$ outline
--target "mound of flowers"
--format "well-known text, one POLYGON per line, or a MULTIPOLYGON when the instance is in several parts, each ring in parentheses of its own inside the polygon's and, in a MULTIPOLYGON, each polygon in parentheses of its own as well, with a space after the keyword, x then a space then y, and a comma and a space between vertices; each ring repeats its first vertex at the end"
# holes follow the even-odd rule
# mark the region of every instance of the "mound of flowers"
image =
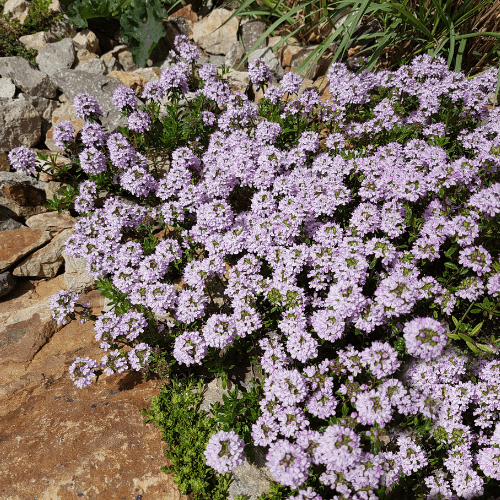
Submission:
MULTIPOLYGON (((250 64, 249 73, 254 84, 266 91, 258 105, 242 94, 230 92, 229 86, 210 63, 194 69, 199 52, 181 35, 160 80, 147 83, 142 97, 147 103, 139 108, 134 92, 124 86, 115 90, 114 103, 128 118, 128 129, 106 135, 100 125, 101 108, 91 95, 77 95, 74 110, 86 122, 75 142, 71 123, 61 123, 53 136, 83 178, 73 204, 80 216, 66 253, 87 259, 87 269, 115 307, 95 320, 96 339, 106 353, 102 360, 77 359, 69 371, 80 388, 91 383, 95 375, 133 369, 208 370, 216 376, 228 371, 224 361, 232 351, 256 355, 263 378, 250 435, 238 436, 226 422, 207 444, 206 463, 223 475, 242 462, 245 445, 267 447, 267 467, 290 499, 390 499, 390 491, 408 487, 414 498, 473 498, 500 490, 500 360, 494 328, 498 325, 500 176, 500 109, 488 110, 488 93, 495 91, 498 70, 490 70, 472 79, 448 70, 444 60, 422 56, 396 71, 350 73, 343 64, 333 64, 328 73, 330 99, 322 101, 315 88, 299 93, 302 77, 289 72, 279 85, 272 85, 271 73, 262 59, 250 64), (167 150, 169 170, 160 171, 155 159, 162 146, 167 150), (114 192, 98 206, 100 188, 114 192)), ((84 321, 91 316, 75 295, 63 291, 52 298, 53 315, 61 323, 74 317, 79 307, 84 321)), ((10 152, 12 167, 34 174, 35 154, 22 147, 10 152)))

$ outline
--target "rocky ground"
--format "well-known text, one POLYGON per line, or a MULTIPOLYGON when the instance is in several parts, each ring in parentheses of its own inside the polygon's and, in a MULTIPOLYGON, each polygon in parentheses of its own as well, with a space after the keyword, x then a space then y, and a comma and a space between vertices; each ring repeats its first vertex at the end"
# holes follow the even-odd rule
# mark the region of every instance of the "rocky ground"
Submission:
MULTIPOLYGON (((127 85, 140 95, 146 82, 160 77, 168 50, 176 34, 184 33, 198 45, 204 54, 202 62, 210 61, 219 68, 225 65, 231 68, 226 77, 233 90, 246 93, 257 102, 260 96, 251 86, 246 66, 236 69, 244 56, 265 31, 263 22, 234 19, 217 30, 233 13, 227 9, 216 9, 201 19, 188 5, 165 20, 167 35, 153 55, 146 68, 137 68, 126 45, 104 34, 87 30, 78 31, 65 21, 57 22, 51 30, 21 37, 20 41, 28 48, 37 48, 37 70, 21 57, 0 57, 0 454, 0 499, 33 499, 99 498, 114 499, 182 499, 171 478, 159 469, 166 464, 160 430, 144 423, 139 409, 149 407, 150 398, 158 394, 162 381, 145 380, 136 372, 101 378, 96 384, 81 390, 75 387, 69 376, 68 367, 78 356, 100 358, 102 354, 94 338, 92 323, 58 326, 50 314, 48 303, 50 296, 61 289, 80 292, 91 303, 95 314, 100 314, 106 305, 85 269, 85 260, 69 257, 64 251, 64 243, 72 232, 76 220, 68 211, 60 215, 45 208, 46 201, 65 186, 42 174, 39 180, 10 170, 7 154, 12 148, 22 145, 48 153, 59 151, 52 140, 53 127, 61 120, 70 120, 78 132, 84 123, 75 115, 72 100, 76 94, 87 92, 96 97, 104 111, 103 125, 110 133, 124 122, 110 100, 113 90, 120 85, 127 85)), ((281 37, 270 37, 263 42, 248 60, 263 56, 271 67, 276 81, 303 61, 313 48, 299 46, 295 40, 273 52, 281 37)), ((237 471, 230 496, 234 498, 239 493, 251 493, 252 498, 269 487, 268 476, 246 465, 237 471)), ((324 76, 332 54, 328 53, 310 70, 301 90, 316 86, 325 100, 329 96, 324 76)), ((23 21, 31 4, 23 0, 9 0, 3 8, 23 21)), ((220 388, 213 386, 215 400, 220 396, 220 388)))

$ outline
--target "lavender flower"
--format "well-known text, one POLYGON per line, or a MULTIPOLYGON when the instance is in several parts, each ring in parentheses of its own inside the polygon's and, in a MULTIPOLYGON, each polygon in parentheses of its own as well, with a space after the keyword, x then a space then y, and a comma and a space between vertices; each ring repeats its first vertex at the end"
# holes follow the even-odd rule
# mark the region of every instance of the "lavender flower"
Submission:
POLYGON ((278 440, 270 446, 267 456, 267 460, 266 464, 269 468, 271 473, 280 484, 296 488, 304 483, 307 479, 309 475, 309 469, 311 462, 309 457, 299 445, 294 444, 287 440, 278 440))
POLYGON ((137 109, 137 100, 136 96, 134 92, 130 87, 126 86, 118 86, 113 92, 112 101, 116 108, 120 111, 131 111, 137 109))
POLYGON ((103 112, 102 109, 94 97, 87 93, 81 93, 76 95, 73 101, 75 112, 76 115, 84 120, 91 119, 96 119, 101 116, 103 116, 103 112))
POLYGON ((53 133, 53 138, 54 142, 59 149, 65 150, 68 145, 69 144, 74 142, 75 135, 75 131, 74 127, 70 121, 63 120, 57 123, 54 128, 53 133))
POLYGON ((76 386, 80 388, 91 385, 92 381, 92 378, 96 375, 96 371, 99 367, 98 363, 94 360, 88 357, 84 358, 77 357, 74 363, 71 364, 69 368, 70 377, 74 381, 76 386))
POLYGON ((130 114, 128 118, 128 123, 129 129, 138 132, 142 133, 148 131, 151 126, 151 119, 148 113, 142 110, 138 110, 130 114))
POLYGON ((91 147, 104 146, 106 138, 106 133, 98 123, 94 122, 85 122, 81 131, 81 138, 84 145, 90 148, 91 147))
POLYGON ((404 337, 409 354, 420 357, 425 360, 433 359, 439 356, 446 345, 448 340, 443 326, 438 321, 431 318, 417 318, 405 324, 404 331, 404 337))
POLYGON ((115 373, 121 373, 129 368, 127 361, 127 356, 122 354, 118 349, 111 351, 101 359, 101 367, 104 368, 104 373, 109 376, 115 373))
POLYGON ((148 345, 144 343, 140 343, 135 346, 132 350, 128 352, 128 360, 132 369, 139 371, 143 368, 147 367, 150 362, 150 355, 153 349, 148 345))
POLYGON ((243 454, 245 445, 243 440, 233 431, 226 432, 220 431, 211 436, 208 443, 204 454, 206 458, 206 464, 214 469, 221 474, 229 473, 236 467, 242 464, 244 460, 243 454))
POLYGON ((201 362, 205 356, 207 351, 207 346, 203 338, 196 332, 185 332, 176 338, 173 353, 174 358, 180 363, 189 366, 192 364, 201 364, 201 362))
POLYGON ((49 301, 52 317, 56 320, 57 324, 67 324, 71 314, 75 311, 75 306, 80 298, 78 293, 65 291, 63 290, 52 295, 49 301))
POLYGON ((280 83, 281 88, 286 92, 291 94, 298 93, 303 79, 301 76, 296 73, 292 72, 287 72, 283 77, 280 83))
POLYGON ((270 69, 268 65, 262 56, 249 64, 248 71, 252 84, 257 88, 266 85, 270 85, 272 82, 272 74, 270 69))
POLYGON ((9 161, 12 167, 17 171, 23 172, 27 175, 32 175, 36 173, 36 155, 34 152, 23 146, 19 146, 11 150, 8 155, 9 161))
POLYGON ((97 175, 105 171, 107 167, 106 162, 106 158, 104 154, 101 150, 96 149, 94 146, 90 146, 82 151, 79 155, 80 163, 81 168, 85 173, 97 175))

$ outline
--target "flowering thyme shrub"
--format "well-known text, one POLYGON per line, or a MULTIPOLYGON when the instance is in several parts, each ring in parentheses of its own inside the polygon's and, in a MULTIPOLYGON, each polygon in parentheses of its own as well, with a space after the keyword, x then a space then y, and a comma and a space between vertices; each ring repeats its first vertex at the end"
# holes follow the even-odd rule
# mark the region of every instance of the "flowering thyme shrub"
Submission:
MULTIPOLYGON (((333 64, 328 74, 331 98, 323 102, 313 88, 290 100, 282 100, 300 87, 300 76, 287 76, 283 86, 268 87, 258 105, 230 89, 209 63, 192 73, 197 53, 181 36, 159 81, 148 83, 143 93, 147 105, 139 107, 128 89, 116 89, 114 102, 130 120, 130 128, 104 136, 98 121, 101 110, 89 95, 80 96, 76 110, 87 122, 80 143, 66 145, 85 175, 74 205, 81 216, 65 248, 69 255, 86 258, 88 271, 116 307, 96 320, 96 338, 107 353, 99 366, 108 373, 145 367, 155 361, 152 346, 177 370, 205 369, 217 376, 226 373, 230 353, 257 354, 263 379, 258 403, 245 414, 220 420, 221 433, 240 429, 250 452, 252 445, 268 447, 267 463, 286 498, 362 499, 391 498, 473 498, 499 490, 500 428, 500 360, 494 330, 497 325, 500 284, 498 255, 500 199, 500 109, 487 110, 487 94, 495 89, 497 74, 493 69, 471 80, 448 70, 443 60, 423 56, 394 72, 352 74, 341 64, 333 64), (156 159, 160 151, 168 150, 169 170, 161 171, 156 159), (114 194, 98 205, 97 191, 104 186, 114 194), (181 99, 191 89, 195 97, 181 99)), ((97 369, 92 360, 78 360, 71 372, 81 387, 97 369)), ((261 60, 251 73, 256 85, 266 85, 267 72, 261 60)), ((217 467, 222 456, 210 442, 208 464, 217 467)), ((55 317, 67 317, 68 305, 63 300, 55 317)), ((15 166, 26 156, 17 152, 15 166)))

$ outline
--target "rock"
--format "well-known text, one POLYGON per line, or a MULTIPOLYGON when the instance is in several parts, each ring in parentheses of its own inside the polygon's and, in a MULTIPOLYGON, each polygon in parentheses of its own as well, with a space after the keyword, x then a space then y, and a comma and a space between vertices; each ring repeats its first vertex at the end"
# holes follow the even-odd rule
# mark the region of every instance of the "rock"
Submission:
POLYGON ((50 240, 50 234, 36 229, 26 228, 21 228, 2 232, 2 238, 0 242, 0 271, 4 271, 16 262, 43 245, 50 240))
POLYGON ((19 172, 0 172, 0 207, 4 207, 4 212, 12 218, 16 219, 31 216, 48 211, 44 206, 46 200, 45 189, 45 182, 39 181, 32 177, 19 172))
POLYGON ((0 58, 0 75, 4 78, 11 78, 16 86, 23 92, 36 96, 41 96, 47 98, 55 98, 57 94, 57 88, 51 81, 48 75, 33 68, 27 60, 19 56, 13 57, 4 57, 0 58))
POLYGON ((58 13, 62 13, 63 11, 63 10, 60 4, 59 0, 51 0, 51 2, 48 7, 52 12, 58 13))
POLYGON ((227 394, 227 392, 233 390, 233 384, 228 379, 226 389, 223 389, 222 385, 222 381, 220 378, 216 378, 209 383, 204 385, 203 392, 203 399, 200 405, 200 410, 205 411, 210 414, 210 409, 212 404, 218 402, 222 404, 223 402, 223 394, 227 394))
POLYGON ((12 18, 19 19, 21 26, 24 22, 29 13, 30 7, 30 3, 23 0, 8 0, 4 5, 3 10, 4 14, 12 13, 12 18))
POLYGON ((148 68, 139 68, 135 70, 134 69, 134 74, 136 74, 142 76, 146 81, 159 80, 161 76, 161 71, 159 67, 152 67, 148 68))
POLYGON ((263 57, 266 63, 268 64, 273 75, 278 81, 284 76, 285 72, 280 62, 276 56, 270 48, 256 50, 249 55, 248 60, 249 63, 252 62, 261 57, 263 57))
POLYGON ((250 463, 246 457, 244 463, 231 471, 231 476, 232 482, 229 487, 228 492, 228 500, 234 500, 238 495, 242 495, 248 500, 256 500, 264 493, 269 492, 271 483, 274 479, 268 468, 260 464, 258 465, 250 463))
POLYGON ((8 152, 6 151, 1 151, 0 149, 0 172, 6 172, 10 171, 10 163, 8 159, 8 152))
POLYGON ((88 73, 100 75, 104 75, 108 73, 108 69, 104 62, 99 58, 95 58, 83 64, 77 66, 79 71, 89 72, 88 73))
POLYGON ((95 97, 103 110, 102 124, 108 133, 116 130, 119 125, 127 125, 127 120, 125 116, 124 118, 112 102, 112 93, 121 83, 118 79, 105 76, 91 74, 76 70, 64 69, 59 71, 52 76, 52 80, 57 87, 62 91, 71 102, 78 93, 86 92, 95 97))
POLYGON ((24 100, 11 99, 13 100, 2 99, 0 102, 0 149, 8 150, 22 145, 28 147, 34 146, 41 140, 41 130, 42 120, 39 114, 32 104, 24 100))
POLYGON ((322 102, 325 102, 332 97, 331 96, 329 89, 329 82, 325 75, 317 79, 314 83, 314 87, 316 87, 321 97, 322 102))
POLYGON ((117 78, 120 82, 133 90, 138 97, 143 93, 144 87, 148 80, 142 76, 136 73, 131 72, 119 71, 115 71, 108 73, 108 77, 117 78))
POLYGON ((58 102, 53 100, 47 99, 43 97, 39 96, 31 96, 27 94, 20 94, 18 99, 23 99, 32 104, 35 108, 39 114, 42 119, 42 123, 41 130, 42 138, 45 137, 47 132, 50 128, 52 124, 52 118, 55 111, 59 106, 58 102))
POLYGON ((222 67, 225 63, 225 56, 223 55, 209 55, 208 57, 206 56, 202 56, 198 59, 197 64, 201 66, 206 63, 209 63, 214 65, 216 69, 221 69, 222 67))
POLYGON ((177 17, 186 18, 192 21, 193 23, 197 22, 198 18, 197 13, 193 12, 192 7, 190 4, 179 9, 170 15, 169 18, 177 17))
POLYGON ((250 85, 250 78, 247 72, 243 72, 234 70, 230 70, 224 77, 227 81, 230 87, 233 92, 240 92, 244 94, 248 89, 250 85))
POLYGON ((294 57, 304 49, 303 47, 296 45, 286 45, 283 50, 281 60, 283 67, 290 67, 292 64, 292 58, 294 57))
POLYGON ((62 254, 67 238, 73 233, 73 229, 66 229, 52 239, 49 244, 41 248, 29 256, 16 266, 12 275, 27 277, 52 278, 56 276, 64 261, 62 254))
MULTIPOLYGON (((251 50, 260 38, 266 31, 266 25, 261 21, 250 21, 241 25, 241 37, 245 51, 248 52, 251 50)), ((263 49, 267 47, 266 38, 254 49, 263 49)))
POLYGON ((174 17, 170 16, 168 20, 164 25, 166 32, 166 40, 167 46, 172 47, 174 46, 173 43, 176 35, 182 34, 187 36, 190 40, 193 36, 193 29, 194 23, 190 19, 183 17, 174 17))
POLYGON ((278 46, 278 45, 283 39, 283 37, 279 36, 275 36, 273 37, 269 37, 268 40, 268 47, 273 49, 273 51, 279 60, 282 61, 282 58, 283 52, 287 45, 283 43, 282 44, 278 46))
POLYGON ((46 185, 45 190, 47 198, 48 199, 53 199, 53 194, 59 195, 68 184, 54 181, 49 181, 46 185))
POLYGON ((34 50, 39 51, 48 43, 52 43, 57 41, 57 36, 50 32, 44 31, 23 36, 18 39, 28 50, 34 50))
POLYGON ((225 57, 225 66, 226 66, 232 69, 239 70, 243 70, 247 69, 247 61, 238 69, 238 67, 245 55, 245 51, 243 46, 240 42, 236 42, 231 48, 225 57))
POLYGON ((8 216, 2 209, 1 205, 0 208, 0 232, 5 231, 7 231, 17 229, 24 227, 26 227, 24 225, 8 216))
POLYGON ((26 220, 26 225, 32 229, 36 229, 49 232, 49 236, 53 237, 67 229, 74 228, 76 222, 75 218, 71 216, 69 212, 66 211, 60 214, 57 212, 49 212, 33 216, 26 220))
POLYGON ((86 258, 75 258, 70 256, 63 250, 62 254, 65 262, 65 270, 64 277, 67 291, 81 293, 92 290, 97 288, 95 281, 88 273, 86 269, 86 258))
MULTIPOLYGON (((5 459, 0 464, 3 498, 83 498, 189 500, 176 489, 171 475, 166 474, 159 469, 170 464, 164 455, 160 429, 153 425, 144 425, 140 409, 149 407, 151 399, 159 393, 164 381, 156 379, 144 381, 142 373, 130 371, 108 377, 104 375, 90 387, 78 389, 68 375, 68 366, 79 356, 101 360, 103 354, 94 338, 93 322, 82 324, 74 321, 53 333, 37 352, 27 367, 23 364, 10 362, 0 374, 0 379, 6 379, 0 387, 0 423, 2 430, 0 448, 5 459)), ((81 298, 90 302, 95 314, 100 314, 103 298, 95 291, 81 298)), ((59 277, 42 283, 53 292, 57 291, 59 277)), ((35 282, 31 286, 41 293, 40 286, 35 282)))
POLYGON ((0 78, 0 98, 5 98, 10 99, 14 98, 16 91, 16 87, 14 84, 13 80, 9 78, 0 78))
POLYGON ((63 325, 58 325, 51 315, 49 303, 50 296, 60 290, 63 284, 62 275, 51 282, 40 282, 38 286, 33 283, 20 283, 11 298, 0 302, 0 380, 4 389, 3 384, 8 381, 9 374, 5 373, 10 364, 30 363, 36 354, 55 332, 61 329, 63 325))
POLYGON ((131 72, 138 68, 137 67, 133 59, 132 53, 131 53, 128 49, 119 51, 117 56, 120 64, 126 72, 131 72))
POLYGON ((73 69, 79 69, 82 65, 86 64, 91 61, 100 58, 95 54, 82 47, 78 47, 76 52, 74 61, 73 65, 73 69))
POLYGON ((14 288, 16 284, 16 280, 15 279, 10 272, 5 272, 0 274, 0 297, 3 297, 10 293, 14 288))
MULTIPOLYGON (((285 67, 289 67, 291 71, 296 71, 299 66, 304 62, 317 47, 317 46, 302 47, 288 46, 284 51, 282 60, 285 67)), ((308 68, 306 68, 301 73, 302 76, 313 79, 321 75, 325 74, 331 60, 331 55, 323 55, 320 59, 313 64, 309 63, 308 68)))
POLYGON ((234 12, 226 9, 219 8, 214 10, 205 18, 193 25, 193 41, 197 44, 204 50, 212 54, 227 54, 231 48, 233 44, 237 42, 237 35, 239 23, 239 18, 235 17, 226 24, 222 26, 234 12))
POLYGON ((50 33, 57 37, 63 36, 66 37, 71 37, 75 36, 77 32, 76 27, 71 24, 65 19, 53 22, 50 27, 49 32, 50 33))
POLYGON ((58 42, 46 44, 40 51, 36 59, 36 61, 41 71, 51 76, 59 70, 72 68, 75 58, 75 51, 73 41, 71 38, 65 38, 58 42))
POLYGON ((103 61, 106 66, 108 70, 108 73, 112 71, 119 71, 123 69, 118 61, 117 56, 118 54, 114 52, 117 47, 116 48, 108 52, 101 56, 101 60, 103 61))
POLYGON ((73 41, 81 46, 90 52, 96 54, 100 54, 99 40, 95 33, 94 33, 88 29, 85 29, 76 34, 76 35, 73 39, 73 41))
POLYGON ((75 112, 73 103, 67 100, 53 112, 52 119, 52 126, 46 133, 45 144, 48 149, 55 152, 60 152, 60 149, 55 144, 53 138, 53 133, 55 125, 60 121, 67 120, 65 121, 70 121, 75 129, 75 135, 82 129, 85 121, 78 117, 75 112))

